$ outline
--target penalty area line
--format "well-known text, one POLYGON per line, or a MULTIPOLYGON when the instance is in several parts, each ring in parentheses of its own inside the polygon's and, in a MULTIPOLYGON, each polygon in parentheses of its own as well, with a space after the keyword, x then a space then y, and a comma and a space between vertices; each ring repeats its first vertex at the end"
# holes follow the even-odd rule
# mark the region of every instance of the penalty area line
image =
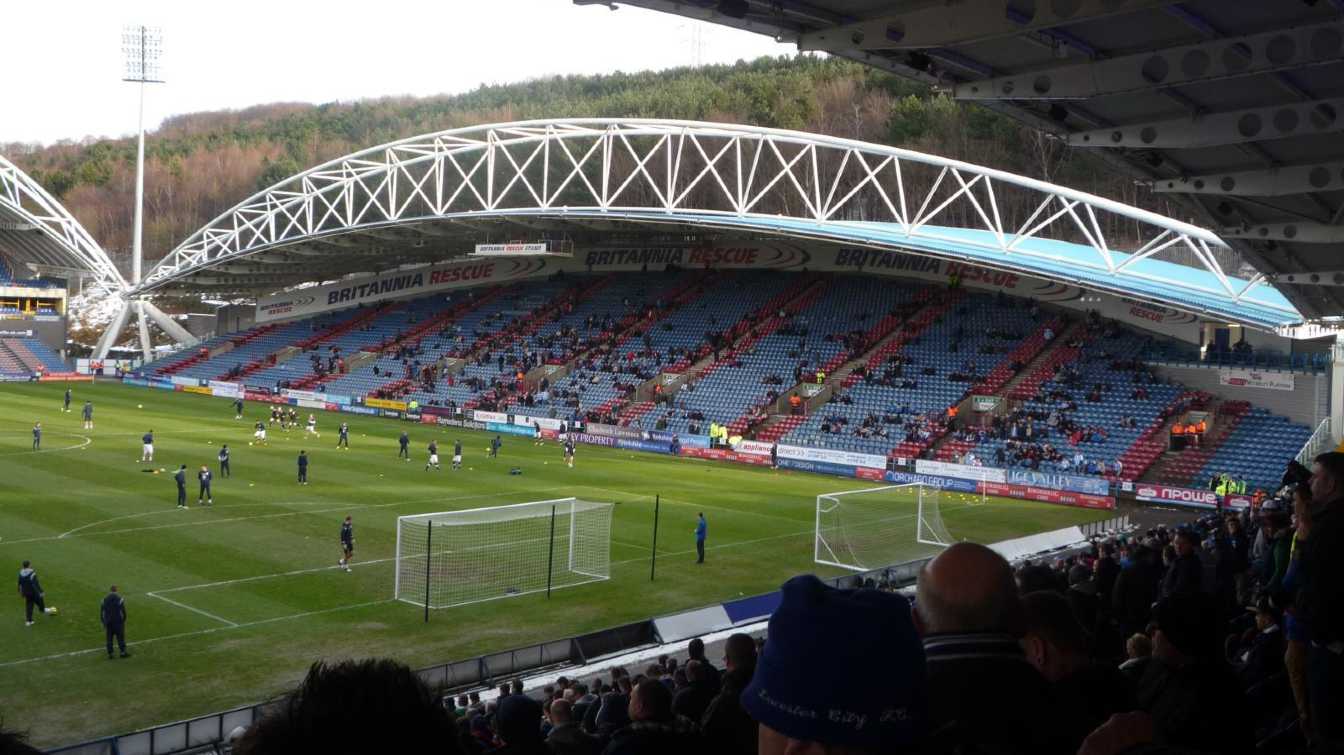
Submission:
POLYGON ((231 627, 238 627, 237 623, 208 612, 165 597, 154 592, 147 592, 145 596, 157 599, 205 617, 222 623, 231 627))

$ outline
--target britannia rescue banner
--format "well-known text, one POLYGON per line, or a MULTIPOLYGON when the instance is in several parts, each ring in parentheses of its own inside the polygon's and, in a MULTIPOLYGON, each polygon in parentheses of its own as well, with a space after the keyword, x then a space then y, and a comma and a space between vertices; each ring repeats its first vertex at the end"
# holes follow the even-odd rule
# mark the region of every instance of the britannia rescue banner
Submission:
MULTIPOLYGON (((260 322, 297 317, 386 300, 411 298, 434 292, 482 285, 539 276, 554 272, 542 259, 489 259, 450 262, 363 278, 340 281, 263 297, 258 301, 256 320, 260 322)), ((313 270, 314 278, 321 275, 321 270, 313 270)))

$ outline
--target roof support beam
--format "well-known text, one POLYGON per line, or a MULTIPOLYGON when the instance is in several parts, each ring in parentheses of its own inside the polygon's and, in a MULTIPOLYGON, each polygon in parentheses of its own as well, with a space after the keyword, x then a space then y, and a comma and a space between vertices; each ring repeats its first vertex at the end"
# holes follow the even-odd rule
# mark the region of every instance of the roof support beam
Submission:
POLYGON ((1344 226, 1308 221, 1248 225, 1224 229, 1220 235, 1226 238, 1239 238, 1282 241, 1315 244, 1344 244, 1344 226))
POLYGON ((1323 134, 1344 130, 1344 97, 1270 107, 1252 108, 1207 114, 1191 118, 1179 118, 1076 132, 1068 135, 1068 144, 1079 147, 1174 148, 1195 148, 1255 142, 1270 139, 1323 134))
POLYGON ((1006 0, 996 0, 992 2, 969 2, 954 10, 943 3, 932 3, 920 8, 801 34, 798 41, 799 50, 816 51, 918 49, 951 45, 961 45, 1056 27, 1171 4, 1172 0, 1139 0, 1117 4, 1111 0, 1078 0, 1066 3, 1037 3, 1030 11, 1031 4, 1013 3, 1006 0))
MULTIPOLYGON (((1297 68, 1304 66, 1337 62, 1344 48, 1344 21, 1334 20, 1329 22, 1218 40, 1117 57, 1101 61, 1069 65, 960 84, 953 89, 957 99, 1082 99, 1120 93, 1140 91, 1297 68)), ((949 18, 961 17, 946 13, 949 18)))
POLYGON ((1304 194, 1315 191, 1332 191, 1344 188, 1344 160, 1312 165, 1292 165, 1266 170, 1244 170, 1227 173, 1212 173, 1149 182, 1149 186, 1156 194, 1232 194, 1249 197, 1279 197, 1291 194, 1304 194))

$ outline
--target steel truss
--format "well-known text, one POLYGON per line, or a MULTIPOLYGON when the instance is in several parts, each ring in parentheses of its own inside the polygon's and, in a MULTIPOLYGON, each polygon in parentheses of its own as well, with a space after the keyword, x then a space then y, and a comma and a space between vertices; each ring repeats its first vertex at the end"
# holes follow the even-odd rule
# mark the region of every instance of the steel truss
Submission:
POLYGON ((1180 286, 1191 293, 1240 300, 1259 283, 1230 279, 1217 259, 1226 244, 1210 231, 1102 197, 1010 173, 904 149, 794 131, 690 121, 629 119, 564 119, 482 125, 427 134, 367 149, 300 173, 258 193, 216 218, 167 255, 134 292, 153 290, 203 270, 275 248, 397 225, 439 220, 605 213, 620 219, 663 223, 743 220, 809 222, 808 236, 825 239, 843 226, 852 232, 856 221, 877 223, 925 249, 940 242, 976 250, 982 261, 1012 270, 1032 260, 1037 276, 1043 260, 1058 265, 1061 281, 1084 268, 1089 275, 1103 274, 1120 290, 1143 281, 1180 286), (1140 261, 1176 250, 1211 274, 1207 288, 1168 279, 1140 261), (1069 241, 1087 254, 1067 257, 1045 241, 1069 241))
POLYGON ((0 155, 0 208, 20 218, 21 222, 41 232, 83 269, 92 273, 92 282, 110 294, 118 294, 128 289, 128 284, 106 253, 81 224, 53 197, 40 185, 7 159, 0 155))

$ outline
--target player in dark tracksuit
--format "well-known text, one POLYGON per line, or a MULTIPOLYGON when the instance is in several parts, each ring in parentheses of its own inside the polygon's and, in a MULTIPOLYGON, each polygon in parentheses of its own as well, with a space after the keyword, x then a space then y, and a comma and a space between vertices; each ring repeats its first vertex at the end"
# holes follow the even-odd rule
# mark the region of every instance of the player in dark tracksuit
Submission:
POLYGON ((31 568, 31 561, 24 560, 18 575, 18 589, 20 596, 25 599, 25 606, 26 624, 29 626, 33 625, 33 608, 37 607, 40 613, 47 613, 44 601, 44 594, 37 576, 35 570, 31 568))
POLYGON ((302 449, 297 459, 298 478, 298 482, 304 485, 308 485, 307 475, 309 463, 309 459, 306 454, 302 449))
POLYGON ((490 447, 489 456, 493 458, 497 457, 499 448, 503 445, 500 436, 496 435, 494 439, 491 440, 490 447))
POLYGON ((36 451, 40 450, 42 429, 40 422, 36 422, 32 431, 33 439, 32 450, 36 451))
POLYGON ((102 601, 100 613, 101 621, 105 628, 107 654, 109 659, 113 659, 113 643, 115 638, 120 651, 120 657, 125 658, 130 655, 127 650, 125 636, 125 626, 127 615, 124 601, 119 593, 116 585, 112 585, 109 592, 102 601))
POLYGON ((348 423, 342 422, 338 429, 338 442, 337 447, 342 448, 349 449, 349 432, 348 423))
POLYGON ((399 449, 398 458, 403 458, 409 462, 409 436, 407 432, 403 431, 400 435, 399 440, 399 449))
POLYGON ((695 531, 696 546, 697 554, 697 564, 701 564, 704 562, 705 546, 705 541, 707 537, 707 522, 703 513, 700 513, 698 519, 695 531))
POLYGON ((211 489, 212 474, 207 465, 203 465, 198 473, 199 488, 198 499, 198 505, 204 502, 208 504, 213 504, 211 489))
POLYGON ((67 413, 70 411, 70 405, 72 397, 71 389, 67 388, 64 394, 64 402, 63 411, 67 413))
POLYGON ((90 401, 86 401, 82 409, 83 427, 85 429, 93 429, 93 406, 90 401))
POLYGON ((228 446, 224 443, 218 453, 218 458, 220 469, 220 475, 223 477, 231 477, 230 456, 228 446))
POLYGON ((235 413, 235 419, 242 419, 244 412, 244 402, 242 398, 237 398, 234 403, 235 413))
POLYGON ((342 524, 340 532, 340 538, 343 555, 338 564, 347 572, 351 572, 350 563, 353 557, 354 546, 353 525, 351 516, 347 516, 342 524))
POLYGON ((180 509, 186 508, 186 465, 182 464, 174 476, 177 487, 177 507, 180 509))

